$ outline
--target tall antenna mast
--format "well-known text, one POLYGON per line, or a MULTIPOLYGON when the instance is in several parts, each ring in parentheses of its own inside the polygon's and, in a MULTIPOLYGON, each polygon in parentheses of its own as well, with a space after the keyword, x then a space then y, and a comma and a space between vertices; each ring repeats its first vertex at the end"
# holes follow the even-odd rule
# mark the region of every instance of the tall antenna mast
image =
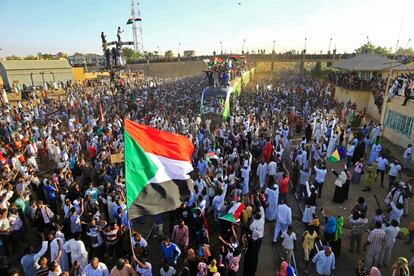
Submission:
POLYGON ((138 52, 140 50, 144 51, 142 50, 144 49, 143 44, 142 33, 141 20, 139 6, 139 2, 137 2, 137 10, 138 16, 136 15, 135 6, 134 0, 131 0, 131 17, 132 23, 133 39, 134 51, 138 52), (138 32, 139 30, 139 34, 138 36, 138 32))
POLYGON ((137 28, 135 20, 136 19, 135 8, 134 0, 131 0, 131 18, 133 21, 132 25, 133 37, 134 51, 138 52, 139 51, 137 35, 137 28))
POLYGON ((137 36, 137 39, 138 45, 141 49, 143 52, 144 50, 143 37, 142 32, 142 28, 141 23, 142 18, 141 18, 139 6, 139 2, 137 2, 138 19, 139 18, 141 19, 140 21, 138 21, 139 36, 137 36))

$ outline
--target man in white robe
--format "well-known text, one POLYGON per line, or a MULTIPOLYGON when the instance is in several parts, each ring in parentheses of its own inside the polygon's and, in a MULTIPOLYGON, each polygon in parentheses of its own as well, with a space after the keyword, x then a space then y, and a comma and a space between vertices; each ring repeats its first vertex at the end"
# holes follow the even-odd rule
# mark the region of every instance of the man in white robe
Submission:
POLYGON ((279 235, 280 234, 287 230, 288 226, 292 223, 292 213, 291 208, 283 202, 277 207, 276 219, 277 219, 274 233, 273 242, 277 242, 279 235))
POLYGON ((75 233, 75 237, 64 243, 63 248, 66 252, 71 254, 71 258, 72 264, 76 261, 80 266, 80 268, 81 272, 85 268, 88 263, 88 253, 86 250, 84 243, 80 240, 81 236, 81 232, 75 233))
POLYGON ((272 189, 268 187, 266 188, 265 193, 267 197, 268 206, 265 211, 265 216, 266 220, 270 221, 274 221, 276 218, 277 209, 278 205, 279 191, 279 186, 276 184, 274 184, 273 189, 272 189))
POLYGON ((257 175, 259 179, 259 182, 260 188, 263 188, 265 184, 266 179, 268 172, 268 167, 266 163, 262 160, 262 161, 258 166, 257 171, 257 175))
POLYGON ((330 139, 328 146, 327 153, 327 158, 329 158, 332 154, 336 147, 337 143, 338 137, 337 133, 334 133, 330 139))
MULTIPOLYGON (((55 260, 59 253, 59 246, 58 241, 60 241, 60 244, 63 245, 65 242, 64 234, 62 232, 58 231, 57 231, 55 235, 55 238, 51 241, 50 246, 51 260, 55 260)), ((62 270, 65 271, 69 271, 69 262, 67 254, 64 248, 62 246, 61 250, 61 256, 59 260, 59 264, 62 270)))
POLYGON ((241 169, 241 177, 243 178, 242 189, 243 195, 245 195, 249 194, 249 184, 250 172, 250 168, 249 166, 245 166, 245 167, 241 169))

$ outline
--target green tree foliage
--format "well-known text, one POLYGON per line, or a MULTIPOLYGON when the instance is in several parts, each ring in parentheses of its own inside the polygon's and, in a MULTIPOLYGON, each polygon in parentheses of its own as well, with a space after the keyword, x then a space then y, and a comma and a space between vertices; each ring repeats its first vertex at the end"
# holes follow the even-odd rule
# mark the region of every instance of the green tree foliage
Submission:
POLYGON ((21 60, 22 58, 18 56, 14 55, 9 56, 5 57, 6 60, 21 60))
POLYGON ((322 67, 321 62, 317 62, 313 70, 312 71, 312 75, 315 77, 320 77, 322 74, 322 67))
POLYGON ((173 50, 167 50, 164 55, 165 59, 170 60, 172 59, 174 55, 172 51, 173 50))
POLYGON ((130 48, 123 48, 122 51, 122 55, 123 57, 126 61, 128 63, 134 62, 142 58, 143 56, 138 52, 137 52, 130 48))
POLYGON ((28 56, 24 57, 24 60, 37 60, 37 57, 33 55, 26 55, 28 56))
POLYGON ((375 54, 383 56, 388 56, 391 52, 391 48, 389 48, 378 46, 373 45, 371 42, 368 42, 366 43, 358 48, 359 49, 355 49, 355 53, 360 54, 375 54))
POLYGON ((402 56, 413 56, 414 54, 414 48, 413 50, 410 46, 410 48, 404 48, 400 47, 397 51, 397 55, 402 56))

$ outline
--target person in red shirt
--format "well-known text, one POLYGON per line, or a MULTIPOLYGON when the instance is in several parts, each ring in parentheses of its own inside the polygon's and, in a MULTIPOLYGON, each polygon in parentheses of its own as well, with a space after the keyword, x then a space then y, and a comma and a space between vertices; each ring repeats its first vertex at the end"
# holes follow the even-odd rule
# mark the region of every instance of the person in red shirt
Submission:
POLYGON ((89 148, 88 146, 88 151, 89 157, 93 160, 95 159, 96 155, 96 149, 94 145, 92 144, 90 144, 89 148))
POLYGON ((263 150, 263 157, 266 163, 269 163, 270 161, 273 149, 272 143, 271 143, 270 139, 267 139, 267 142, 263 150))
POLYGON ((285 165, 283 165, 283 167, 284 171, 283 176, 279 183, 279 200, 278 198, 279 204, 285 200, 288 192, 288 187, 290 179, 290 175, 285 165))

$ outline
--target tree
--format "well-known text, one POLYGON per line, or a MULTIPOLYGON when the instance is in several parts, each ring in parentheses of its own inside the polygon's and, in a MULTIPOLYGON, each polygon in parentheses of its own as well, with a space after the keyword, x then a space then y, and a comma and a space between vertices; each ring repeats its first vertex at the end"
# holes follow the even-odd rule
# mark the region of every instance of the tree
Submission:
POLYGON ((173 50, 170 50, 166 51, 164 55, 165 59, 169 61, 170 60, 174 57, 174 55, 172 51, 173 50))
POLYGON ((312 71, 312 75, 315 77, 320 77, 322 74, 322 66, 321 62, 317 62, 313 70, 312 71))
POLYGON ((358 48, 359 49, 355 49, 355 53, 358 54, 375 54, 383 56, 388 56, 391 52, 391 48, 389 48, 378 46, 373 45, 371 42, 368 42, 366 43, 358 48))
POLYGON ((6 60, 21 60, 22 58, 18 56, 14 55, 9 56, 5 57, 6 60))
POLYGON ((404 48, 400 47, 400 49, 399 47, 396 54, 399 56, 412 56, 414 55, 414 51, 411 47, 409 48, 404 48))
POLYGON ((130 48, 123 48, 122 51, 122 55, 123 57, 126 61, 128 63, 134 62, 140 59, 142 56, 141 54, 137 52, 130 48))
POLYGON ((56 58, 67 58, 67 54, 62 52, 58 52, 56 56, 58 57, 56 58))
POLYGON ((28 56, 24 57, 24 60, 37 60, 37 57, 33 55, 26 55, 28 56))

